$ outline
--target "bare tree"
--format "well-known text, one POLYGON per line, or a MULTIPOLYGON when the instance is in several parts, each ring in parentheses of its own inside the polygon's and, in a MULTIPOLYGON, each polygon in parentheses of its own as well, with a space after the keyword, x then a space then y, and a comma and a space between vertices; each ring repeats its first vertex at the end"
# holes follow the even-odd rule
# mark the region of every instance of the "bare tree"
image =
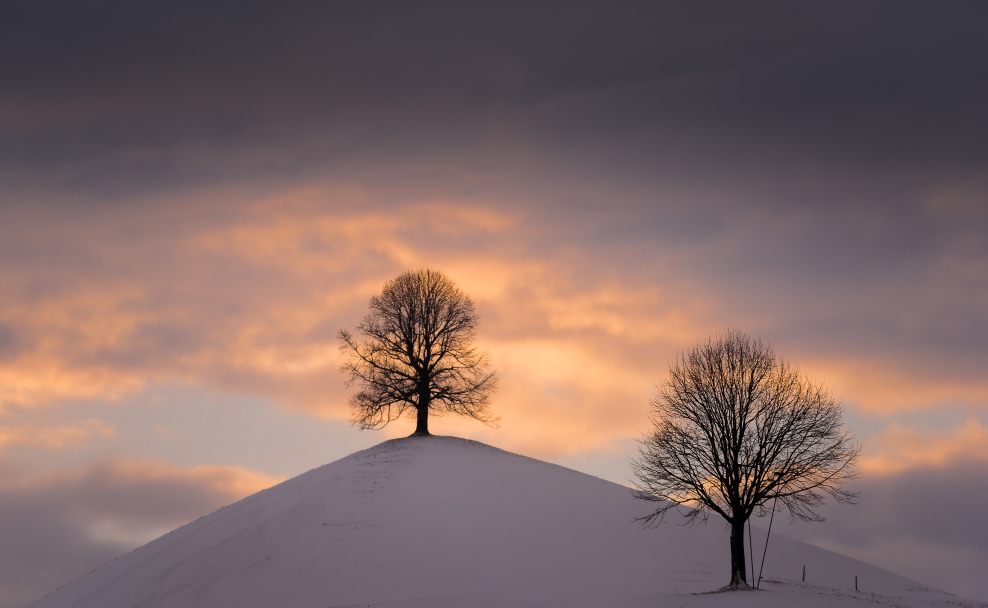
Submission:
POLYGON ((488 354, 473 347, 478 319, 472 300, 442 273, 427 269, 405 273, 386 283, 380 295, 371 298, 369 312, 356 329, 365 339, 357 341, 346 329, 339 332, 340 348, 350 357, 340 370, 349 375, 347 386, 359 381, 360 391, 350 398, 353 423, 364 429, 380 428, 407 412, 417 419, 415 435, 429 435, 428 422, 430 412, 439 415, 450 412, 470 417, 493 426, 499 421, 488 408, 490 394, 496 388, 497 374, 490 366, 488 354))
POLYGON ((841 428, 842 408, 829 392, 802 376, 796 368, 776 356, 770 347, 739 332, 730 330, 727 335, 696 346, 681 355, 670 368, 670 376, 651 403, 654 432, 640 440, 638 458, 632 461, 637 486, 636 497, 660 503, 653 513, 640 519, 648 525, 658 525, 669 510, 683 508, 688 522, 705 521, 711 512, 721 515, 730 525, 731 580, 727 588, 747 588, 744 548, 744 524, 752 514, 765 515, 768 501, 777 499, 795 520, 823 521, 813 509, 823 504, 826 494, 843 503, 851 503, 857 495, 842 489, 843 482, 856 476, 852 468, 861 450, 849 433, 841 428))

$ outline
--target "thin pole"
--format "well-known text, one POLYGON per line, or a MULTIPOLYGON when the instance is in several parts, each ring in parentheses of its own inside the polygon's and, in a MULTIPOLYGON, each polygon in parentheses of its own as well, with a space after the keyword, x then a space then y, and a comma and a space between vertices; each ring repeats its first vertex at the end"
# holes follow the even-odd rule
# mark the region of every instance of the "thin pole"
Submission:
POLYGON ((773 507, 772 514, 770 520, 770 526, 767 533, 765 547, 763 551, 763 555, 759 571, 759 574, 757 583, 756 588, 760 588, 760 582, 762 579, 762 572, 764 564, 766 554, 773 521, 774 521, 774 514, 777 502, 777 496, 773 503, 773 507))
POLYGON ((754 576, 754 563, 753 559, 752 538, 751 532, 750 515, 748 520, 749 544, 749 549, 751 568, 751 573, 752 579, 754 576))

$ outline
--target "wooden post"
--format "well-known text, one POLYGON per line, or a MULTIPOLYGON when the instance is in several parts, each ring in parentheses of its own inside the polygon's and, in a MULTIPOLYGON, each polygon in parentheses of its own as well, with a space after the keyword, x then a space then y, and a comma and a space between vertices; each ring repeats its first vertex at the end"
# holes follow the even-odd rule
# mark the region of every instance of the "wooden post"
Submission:
POLYGON ((807 566, 803 565, 802 578, 802 582, 806 583, 805 582, 806 578, 806 567, 807 566))
POLYGON ((855 591, 858 591, 858 578, 859 577, 855 576, 855 591))

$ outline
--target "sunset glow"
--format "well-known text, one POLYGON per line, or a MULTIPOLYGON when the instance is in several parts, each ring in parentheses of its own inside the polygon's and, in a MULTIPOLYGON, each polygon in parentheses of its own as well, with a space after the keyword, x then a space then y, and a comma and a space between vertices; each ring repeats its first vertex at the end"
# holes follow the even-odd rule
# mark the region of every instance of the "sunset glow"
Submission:
MULTIPOLYGON (((847 427, 863 445, 860 513, 869 512, 868 489, 892 497, 925 492, 910 479, 936 474, 952 491, 985 493, 988 481, 988 218, 988 96, 981 6, 732 8, 712 12, 684 5, 630 5, 620 10, 575 7, 406 5, 206 8, 181 3, 122 10, 62 5, 50 13, 26 3, 0 17, 0 371, 0 502, 0 515, 32 532, 0 539, 2 548, 29 542, 81 558, 52 565, 40 550, 29 560, 37 582, 0 574, 0 608, 12 608, 152 537, 252 492, 415 428, 402 419, 377 432, 352 428, 337 332, 354 330, 385 282, 410 269, 440 269, 474 300, 480 317, 476 346, 488 352, 501 380, 490 406, 502 418, 498 429, 450 415, 434 421, 433 432, 470 438, 628 484, 628 457, 648 425, 648 404, 680 351, 734 328, 762 340, 841 400, 847 427), (56 522, 50 539, 41 516, 56 522)), ((908 512, 887 536, 866 537, 838 515, 818 528, 822 543, 901 564, 892 542, 966 543, 911 535, 919 526, 908 512)), ((957 576, 944 564, 937 584, 988 600, 988 584, 957 576)), ((988 567, 988 544, 980 544, 969 561, 988 567)), ((933 567, 918 557, 909 568, 922 573, 933 567)), ((20 564, 12 548, 0 564, 20 564)))

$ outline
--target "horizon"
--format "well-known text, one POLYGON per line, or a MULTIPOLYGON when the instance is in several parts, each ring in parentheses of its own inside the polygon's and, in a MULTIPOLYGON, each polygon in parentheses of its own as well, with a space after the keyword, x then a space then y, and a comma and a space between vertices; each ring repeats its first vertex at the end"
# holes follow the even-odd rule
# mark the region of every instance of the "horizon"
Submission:
POLYGON ((468 6, 445 2, 273 6, 262 2, 79 5, 60 0, 50 3, 13 2, 0 9, 0 478, 0 608, 17 608, 165 532, 274 483, 413 430, 415 423, 400 419, 378 432, 351 427, 337 331, 354 329, 386 281, 409 269, 428 267, 445 272, 477 304, 477 346, 488 351, 501 380, 490 407, 503 418, 498 429, 448 415, 430 422, 433 432, 467 438, 627 485, 637 440, 649 427, 648 404, 678 353, 732 328, 762 340, 842 401, 845 425, 863 445, 859 505, 825 507, 823 524, 774 524, 777 530, 965 597, 988 601, 988 530, 979 511, 988 498, 988 164, 987 6, 976 2, 787 4, 561 3, 468 6))

